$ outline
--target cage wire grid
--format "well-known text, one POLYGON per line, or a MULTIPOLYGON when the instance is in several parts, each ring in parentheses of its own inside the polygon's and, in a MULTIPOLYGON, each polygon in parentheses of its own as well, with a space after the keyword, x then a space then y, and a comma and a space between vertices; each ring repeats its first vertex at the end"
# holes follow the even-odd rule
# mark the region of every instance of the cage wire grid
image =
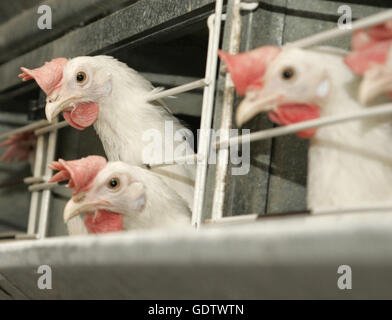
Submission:
MULTIPOLYGON (((201 112, 200 131, 197 154, 164 161, 160 163, 149 163, 150 166, 167 166, 186 161, 196 161, 196 173, 192 220, 192 224, 197 230, 204 223, 226 223, 252 221, 259 218, 259 214, 247 214, 230 217, 224 217, 224 201, 228 171, 229 148, 234 145, 269 139, 308 129, 385 115, 392 114, 392 104, 380 105, 371 109, 342 115, 330 116, 277 128, 267 129, 231 138, 228 133, 231 126, 235 93, 230 74, 226 73, 224 84, 222 106, 217 106, 214 101, 217 78, 219 41, 221 36, 222 22, 229 19, 228 53, 235 54, 239 52, 241 31, 241 11, 255 10, 259 2, 235 0, 229 0, 227 7, 229 12, 224 13, 224 0, 217 0, 215 4, 215 12, 207 18, 207 24, 209 32, 208 41, 207 60, 205 70, 205 77, 167 90, 151 94, 146 100, 152 101, 187 92, 199 88, 204 88, 201 112), (211 145, 217 152, 217 164, 215 174, 215 183, 212 208, 210 218, 203 219, 203 207, 205 195, 208 160, 211 145), (218 141, 211 141, 210 131, 212 123, 214 106, 222 108, 222 116, 219 129, 223 132, 218 141)), ((15 134, 33 130, 38 138, 33 176, 23 179, 31 193, 27 235, 18 235, 23 238, 44 239, 47 235, 51 195, 51 190, 59 184, 47 182, 54 172, 46 166, 55 159, 55 152, 58 138, 57 131, 68 126, 67 121, 61 121, 57 118, 51 123, 44 119, 7 132, 0 135, 0 140, 5 139, 15 134)), ((282 47, 290 47, 307 48, 323 42, 350 34, 359 29, 370 27, 392 19, 392 10, 387 10, 353 22, 351 29, 342 29, 336 28, 318 33, 285 45, 282 47)), ((365 207, 353 207, 324 210, 316 213, 327 214, 342 212, 375 211, 384 211, 392 209, 392 205, 382 204, 365 207)))

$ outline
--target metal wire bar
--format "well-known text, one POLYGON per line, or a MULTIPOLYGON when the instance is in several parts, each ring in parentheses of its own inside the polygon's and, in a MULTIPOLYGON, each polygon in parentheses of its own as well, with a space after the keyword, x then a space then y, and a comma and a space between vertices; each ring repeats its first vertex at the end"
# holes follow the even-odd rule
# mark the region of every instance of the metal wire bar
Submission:
POLYGON ((31 184, 40 183, 45 181, 44 177, 40 176, 41 177, 36 177, 32 176, 34 177, 27 177, 23 179, 23 182, 26 184, 31 184))
POLYGON ((201 157, 196 154, 191 154, 193 155, 182 156, 184 157, 179 157, 175 159, 171 160, 165 160, 164 162, 156 163, 149 163, 148 166, 151 167, 157 167, 166 166, 184 163, 189 163, 191 164, 196 162, 194 161, 200 161, 201 159, 201 157))
MULTIPOLYGON (((218 141, 213 147, 217 149, 255 141, 267 139, 290 134, 312 128, 314 128, 337 124, 351 121, 377 117, 384 115, 392 114, 392 104, 388 103, 379 106, 375 106, 370 109, 362 110, 364 111, 353 112, 341 115, 330 116, 289 125, 265 130, 261 130, 253 133, 218 141)), ((163 165, 173 165, 177 163, 175 158, 172 162, 161 163, 163 165)), ((160 163, 154 163, 154 166, 162 165, 160 163)))
POLYGON ((259 216, 258 214, 245 214, 243 215, 234 216, 222 217, 213 219, 209 219, 204 222, 207 224, 214 224, 219 223, 217 224, 224 223, 230 223, 245 222, 252 221, 256 220, 259 216))
POLYGON ((377 25, 392 19, 392 9, 376 14, 372 15, 358 20, 352 23, 352 27, 349 29, 344 29, 336 28, 318 33, 308 37, 286 44, 285 47, 300 47, 302 48, 311 46, 322 43, 329 40, 334 39, 350 34, 359 29, 367 28, 372 26, 377 25))
POLYGON ((17 126, 22 126, 27 125, 32 123, 32 121, 28 120, 25 114, 17 114, 10 112, 5 112, 1 111, 0 114, 0 123, 1 123, 17 126))
POLYGON ((198 153, 203 158, 197 164, 195 183, 195 188, 192 218, 192 225, 199 229, 202 218, 202 211, 203 207, 206 183, 207 164, 210 145, 211 135, 210 131, 212 120, 217 69, 217 65, 218 59, 217 54, 218 50, 221 26, 222 11, 223 5, 223 0, 216 0, 215 14, 208 18, 209 36, 205 79, 207 79, 208 86, 204 88, 201 118, 201 126, 200 124, 201 133, 199 136, 198 149, 198 153))
POLYGON ((259 3, 257 2, 241 2, 240 5, 241 10, 249 11, 253 11, 254 10, 258 7, 259 3))
POLYGON ((59 183, 53 183, 43 182, 45 183, 40 183, 34 184, 28 187, 28 190, 32 192, 40 191, 44 190, 48 190, 53 188, 59 185, 57 184, 59 183))
MULTIPOLYGON (((382 204, 377 204, 356 206, 352 206, 336 208, 330 208, 313 210, 309 213, 312 215, 330 215, 337 214, 356 213, 381 212, 392 212, 392 203, 384 203, 382 204)), ((274 214, 260 216, 259 214, 245 214, 236 216, 224 217, 214 220, 211 219, 206 221, 207 224, 222 224, 241 223, 253 221, 262 218, 274 217, 274 214)), ((294 214, 298 214, 298 212, 288 212, 283 214, 286 216, 294 216, 294 214)), ((276 214, 277 217, 282 215, 280 214, 276 214)))
POLYGON ((18 129, 11 130, 2 134, 0 134, 0 140, 6 139, 13 135, 33 130, 44 126, 48 124, 49 122, 46 120, 42 120, 35 122, 22 127, 16 128, 18 129))
POLYGON ((152 101, 160 99, 166 97, 171 96, 185 92, 193 90, 197 88, 203 87, 207 85, 208 85, 208 81, 205 79, 200 79, 177 87, 162 91, 152 95, 148 97, 147 101, 152 101))
POLYGON ((368 118, 377 117, 384 115, 392 114, 392 103, 381 105, 382 106, 372 107, 371 109, 332 116, 324 117, 317 119, 280 127, 258 131, 253 133, 231 138, 227 140, 217 142, 215 147, 218 148, 240 144, 272 138, 297 132, 312 128, 314 128, 337 124, 349 121, 364 119, 368 118))
MULTIPOLYGON (((217 155, 217 161, 215 177, 215 185, 213 198, 212 211, 211 215, 212 219, 220 219, 223 215, 224 205, 229 157, 229 147, 219 148, 217 155)), ((234 86, 228 72, 225 79, 223 96, 221 122, 220 126, 221 134, 219 140, 224 141, 230 138, 230 129, 232 126, 232 122, 234 99, 235 94, 234 91, 234 86)), ((239 52, 241 31, 241 18, 240 14, 241 4, 241 0, 233 0, 232 5, 230 33, 228 52, 231 54, 235 54, 239 52)))
MULTIPOLYGON (((33 191, 31 195, 29 214, 28 223, 27 234, 36 234, 36 225, 37 217, 39 202, 39 191, 33 191)), ((37 140, 35 160, 33 173, 34 177, 41 177, 42 173, 42 165, 44 153, 44 149, 45 137, 40 135, 37 140)))
MULTIPOLYGON (((68 122, 63 121, 53 124, 47 125, 50 123, 46 120, 42 120, 25 126, 5 133, 0 135, 0 140, 7 138, 12 135, 23 132, 33 130, 37 128, 34 132, 36 135, 40 135, 69 126, 68 122)), ((179 86, 160 92, 150 96, 146 101, 152 101, 160 99, 166 97, 193 90, 208 85, 207 79, 200 79, 195 81, 179 86)))
POLYGON ((60 121, 62 122, 55 123, 36 130, 34 132, 36 136, 41 135, 49 132, 55 130, 63 128, 69 126, 69 125, 67 121, 60 121))
POLYGON ((326 214, 347 213, 356 213, 374 211, 392 211, 392 203, 383 203, 385 204, 379 203, 381 204, 373 204, 357 206, 352 206, 336 208, 331 209, 331 208, 312 210, 312 214, 318 214, 316 215, 326 214))
MULTIPOLYGON (((40 216, 38 230, 38 236, 41 240, 46 237, 48 228, 48 221, 49 211, 50 207, 51 193, 50 189, 47 189, 42 192, 40 216)), ((46 158, 45 175, 47 177, 51 176, 53 172, 49 167, 49 164, 55 160, 55 156, 57 141, 57 130, 54 130, 49 133, 46 158)), ((58 116, 55 121, 58 122, 58 116)))

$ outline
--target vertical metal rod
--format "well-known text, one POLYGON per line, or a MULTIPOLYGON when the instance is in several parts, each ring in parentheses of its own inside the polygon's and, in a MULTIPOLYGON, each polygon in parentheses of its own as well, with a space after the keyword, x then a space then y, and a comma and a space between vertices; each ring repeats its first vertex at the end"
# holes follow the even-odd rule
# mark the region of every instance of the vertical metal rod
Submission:
MULTIPOLYGON (((41 207, 39 224, 38 231, 38 238, 42 239, 46 237, 48 228, 48 219, 50 206, 51 194, 51 189, 47 189, 42 192, 41 207)), ((57 138, 58 130, 54 130, 49 133, 48 141, 46 162, 45 171, 45 177, 50 177, 53 172, 48 166, 54 159, 56 150, 57 138)), ((58 117, 55 122, 56 124, 58 121, 58 117)))
MULTIPOLYGON (((31 193, 31 199, 30 204, 28 224, 27 233, 30 234, 36 234, 36 225, 37 217, 39 202, 39 198, 40 192, 36 191, 31 193)), ((40 177, 42 174, 42 168, 44 148, 45 140, 45 136, 38 136, 37 140, 36 151, 33 176, 36 177, 40 177)))
POLYGON ((209 34, 209 38, 205 79, 207 80, 208 86, 204 88, 199 140, 198 147, 198 157, 201 159, 197 163, 193 209, 192 220, 192 225, 199 229, 201 223, 206 181, 207 165, 209 153, 211 133, 210 133, 213 111, 215 89, 218 57, 217 55, 219 43, 222 16, 223 0, 216 0, 215 14, 208 19, 209 34))
MULTIPOLYGON (((227 145, 218 150, 213 201, 212 210, 212 220, 220 219, 223 215, 225 194, 229 157, 229 146, 227 145)), ((223 96, 221 121, 220 128, 220 142, 230 138, 230 132, 232 121, 234 98, 234 87, 229 73, 226 73, 223 96)), ((231 20, 229 43, 228 51, 232 54, 235 54, 239 52, 240 45, 241 25, 241 18, 240 14, 241 0, 233 0, 231 20)))

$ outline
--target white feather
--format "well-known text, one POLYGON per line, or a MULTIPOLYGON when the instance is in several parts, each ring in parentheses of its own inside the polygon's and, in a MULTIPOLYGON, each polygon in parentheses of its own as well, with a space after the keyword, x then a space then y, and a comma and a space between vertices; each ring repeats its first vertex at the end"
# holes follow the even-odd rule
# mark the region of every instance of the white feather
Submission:
MULTIPOLYGON (((308 193, 307 202, 310 209, 338 208, 347 206, 377 204, 390 202, 392 195, 392 145, 391 141, 392 133, 391 117, 383 117, 378 119, 359 121, 354 121, 336 125, 318 128, 316 134, 311 140, 308 156, 308 193)), ((341 54, 335 54, 331 51, 324 51, 319 49, 314 51, 308 50, 302 58, 319 66, 321 61, 330 76, 332 86, 327 102, 321 106, 321 116, 325 116, 361 110, 365 107, 356 100, 359 80, 345 65, 341 54)))
MULTIPOLYGON (((166 108, 147 102, 149 96, 162 90, 158 88, 154 89, 151 83, 125 64, 109 56, 96 56, 94 57, 78 57, 69 61, 70 69, 75 70, 75 65, 88 65, 106 75, 111 75, 111 91, 109 95, 101 98, 99 102, 99 115, 94 127, 100 138, 109 161, 123 161, 132 165, 143 166, 142 153, 146 143, 142 139, 143 133, 149 129, 155 129, 159 131, 164 139, 165 120, 173 121, 174 131, 184 128, 177 119, 168 112, 166 108)), ((181 196, 191 209, 193 202, 193 193, 195 170, 195 166, 185 164, 151 169, 162 178, 162 180, 181 196)), ((163 159, 152 158, 150 163, 155 163, 163 159)), ((158 194, 163 194, 164 190, 157 190, 158 194)), ((174 148, 180 143, 174 142, 174 148)))

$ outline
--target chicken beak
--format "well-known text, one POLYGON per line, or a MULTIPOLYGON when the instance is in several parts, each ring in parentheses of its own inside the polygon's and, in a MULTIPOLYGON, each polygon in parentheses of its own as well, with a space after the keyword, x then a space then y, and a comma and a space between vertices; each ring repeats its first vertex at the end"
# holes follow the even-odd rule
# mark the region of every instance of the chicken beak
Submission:
POLYGON ((63 109, 61 104, 56 102, 52 103, 48 102, 46 105, 45 110, 46 117, 49 122, 52 122, 53 120, 63 109))
POLYGON ((107 208, 110 204, 109 202, 105 201, 79 201, 80 197, 75 196, 70 200, 69 200, 64 209, 64 223, 66 223, 73 218, 83 213, 90 212, 94 211, 100 208, 107 208))
POLYGON ((258 114, 262 112, 268 112, 274 109, 277 103, 282 97, 280 94, 272 94, 266 95, 261 91, 250 91, 246 93, 244 100, 240 104, 237 109, 235 118, 237 127, 240 127, 249 120, 256 116, 258 114))
POLYGON ((56 116, 67 108, 72 107, 73 103, 78 97, 74 96, 69 98, 63 99, 62 100, 59 95, 54 98, 50 97, 47 98, 47 102, 45 108, 46 119, 51 123, 56 116))
POLYGON ((387 70, 383 70, 383 71, 377 74, 365 74, 359 88, 359 100, 363 105, 367 104, 380 95, 384 93, 388 93, 392 92, 392 71, 387 70))

